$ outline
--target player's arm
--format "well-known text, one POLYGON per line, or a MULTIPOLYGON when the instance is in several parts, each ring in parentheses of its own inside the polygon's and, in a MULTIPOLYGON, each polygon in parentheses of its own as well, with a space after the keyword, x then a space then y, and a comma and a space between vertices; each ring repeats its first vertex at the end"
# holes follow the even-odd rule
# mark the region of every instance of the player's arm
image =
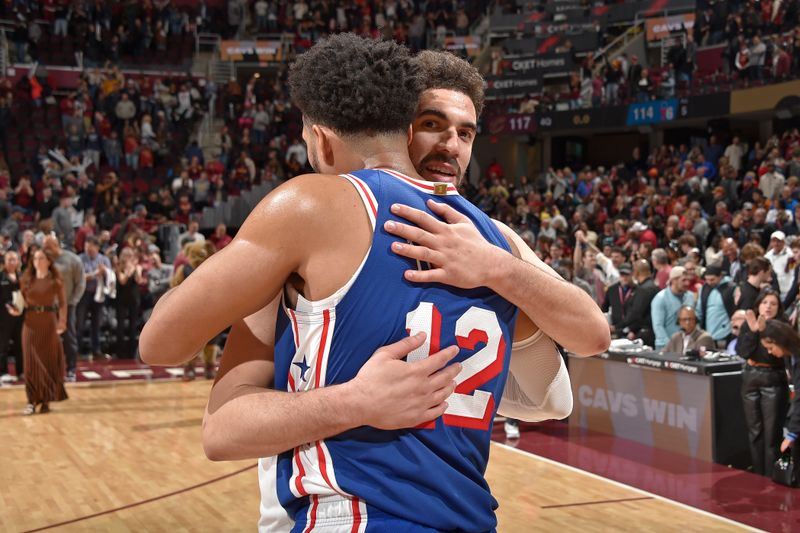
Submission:
POLYGON ((513 344, 508 377, 498 409, 499 414, 521 420, 531 422, 553 419, 563 419, 571 414, 573 403, 571 385, 566 366, 554 342, 540 330, 531 337, 513 344))
MULTIPOLYGON (((517 321, 509 368, 509 374, 498 411, 502 415, 525 421, 533 422, 551 419, 563 419, 571 414, 573 402, 571 385, 565 363, 555 343, 532 323, 527 315, 521 314, 517 321)), ((497 223, 503 233, 507 230, 512 234, 506 236, 515 256, 532 264, 538 262, 547 270, 557 275, 548 265, 544 264, 521 238, 504 225, 497 223)))
POLYGON ((235 322, 264 308, 274 299, 289 276, 300 268, 308 258, 306 234, 319 228, 313 215, 314 204, 318 204, 312 188, 302 178, 298 183, 288 182, 265 197, 247 218, 231 243, 205 261, 179 285, 168 292, 158 301, 140 336, 140 352, 143 360, 150 365, 177 365, 189 360, 212 338, 235 322), (300 200, 305 193, 309 193, 307 199, 300 200))
POLYGON ((445 400, 454 390, 454 379, 460 370, 460 364, 453 364, 440 370, 458 351, 453 346, 415 363, 405 363, 401 359, 424 343, 424 335, 410 337, 378 350, 353 380, 347 383, 298 393, 292 393, 270 389, 274 382, 274 347, 275 325, 279 302, 277 297, 269 306, 234 324, 228 337, 218 375, 212 389, 203 422, 203 447, 208 458, 215 461, 267 457, 309 442, 324 439, 358 426, 369 425, 384 429, 395 429, 413 427, 442 415, 447 406, 445 400))
MULTIPOLYGON (((392 212, 412 222, 415 226, 392 222, 387 223, 387 231, 401 238, 419 244, 413 245, 400 242, 393 243, 393 251, 399 255, 428 262, 438 268, 426 271, 406 270, 406 279, 413 282, 438 282, 462 288, 487 286, 514 304, 553 340, 569 351, 582 356, 594 355, 607 349, 611 340, 607 322, 591 297, 574 285, 565 281, 537 258, 535 263, 524 261, 487 242, 468 218, 445 204, 429 201, 428 206, 436 214, 443 218, 443 222, 422 211, 403 205, 393 205, 392 212)), ((505 236, 516 243, 516 234, 504 225, 498 224, 505 236)))

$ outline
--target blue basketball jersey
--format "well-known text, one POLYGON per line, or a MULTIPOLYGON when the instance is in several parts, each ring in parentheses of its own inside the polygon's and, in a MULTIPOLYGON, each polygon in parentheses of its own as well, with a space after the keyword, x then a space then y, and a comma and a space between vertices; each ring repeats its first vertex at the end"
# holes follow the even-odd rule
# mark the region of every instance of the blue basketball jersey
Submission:
POLYGON ((276 495, 295 524, 293 531, 336 530, 360 531, 381 530, 376 525, 398 520, 418 524, 421 530, 484 532, 496 527, 496 503, 483 476, 488 462, 492 420, 505 386, 517 307, 485 287, 465 290, 438 284, 415 284, 405 281, 403 271, 418 268, 417 262, 395 255, 389 245, 398 239, 382 229, 387 220, 403 221, 389 212, 392 203, 402 203, 428 212, 425 202, 430 199, 446 203, 470 218, 487 241, 510 252, 507 242, 490 218, 460 196, 453 185, 446 185, 446 194, 434 196, 434 185, 388 170, 362 170, 346 176, 361 196, 374 230, 371 248, 351 280, 328 299, 312 302, 295 293, 297 304, 291 308, 286 297, 277 322, 275 357, 275 389, 302 391, 351 381, 375 350, 421 331, 427 332, 426 344, 408 356, 409 361, 424 358, 446 346, 457 344, 462 369, 445 415, 420 427, 390 432, 362 426, 325 440, 309 443, 277 457, 276 495))

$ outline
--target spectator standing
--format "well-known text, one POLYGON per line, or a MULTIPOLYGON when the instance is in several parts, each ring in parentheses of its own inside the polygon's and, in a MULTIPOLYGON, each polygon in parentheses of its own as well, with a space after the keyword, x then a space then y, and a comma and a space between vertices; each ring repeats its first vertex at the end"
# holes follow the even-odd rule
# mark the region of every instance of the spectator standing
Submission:
POLYGON ((127 92, 122 92, 121 97, 115 108, 115 114, 119 122, 124 126, 128 126, 130 122, 136 115, 136 107, 133 101, 131 101, 127 92))
POLYGON ((785 309, 790 312, 795 312, 794 309, 797 302, 797 297, 800 292, 800 238, 797 238, 791 242, 790 249, 792 254, 792 258, 787 266, 791 268, 792 282, 789 291, 783 300, 785 309))
MULTIPOLYGON (((40 405, 40 414, 49 412, 49 402, 62 401, 68 398, 64 385, 64 351, 58 336, 67 329, 67 304, 64 286, 54 263, 55 258, 44 249, 35 252, 32 260, 21 280, 21 290, 26 303, 26 309, 22 334, 22 346, 25 363, 25 386, 28 403, 22 414, 29 415, 34 414, 36 407, 40 405)), ((21 310, 9 309, 10 315, 21 316, 21 310)))
POLYGON ((742 396, 745 418, 748 429, 748 437, 753 467, 753 473, 770 476, 782 439, 782 429, 788 406, 789 394, 787 378, 783 359, 770 355, 761 341, 761 336, 765 329, 767 320, 783 320, 783 307, 776 290, 764 289, 756 301, 753 309, 746 310, 746 320, 741 329, 736 349, 739 356, 746 360, 742 376, 742 396))
POLYGON ((791 287, 793 280, 793 270, 789 264, 793 259, 793 255, 785 245, 785 234, 780 230, 772 233, 770 237, 770 247, 764 257, 771 263, 773 272, 775 273, 780 291, 781 301, 785 299, 791 287))
POLYGON ((735 286, 727 277, 723 277, 722 268, 716 265, 712 265, 707 267, 703 275, 705 283, 701 288, 697 304, 697 315, 701 328, 709 333, 719 348, 725 348, 731 334, 731 322, 729 317, 735 310, 735 286))
POLYGON ((686 291, 689 280, 683 267, 677 266, 670 271, 667 287, 659 292, 652 301, 651 308, 652 325, 655 336, 655 347, 658 351, 664 347, 678 330, 678 311, 683 306, 692 306, 694 302, 694 297, 691 292, 686 291))
POLYGON ((609 286, 603 307, 604 312, 610 312, 610 319, 611 333, 619 336, 621 330, 619 327, 631 311, 635 289, 633 285, 632 268, 630 264, 624 263, 619 268, 619 281, 609 286))
POLYGON ((75 239, 75 231, 72 222, 74 214, 74 210, 73 206, 74 198, 70 192, 64 192, 59 201, 59 206, 53 210, 52 215, 54 226, 54 231, 61 242, 67 247, 72 247, 75 239))
POLYGON ((655 278, 655 283, 661 290, 665 289, 668 285, 672 268, 667 253, 664 249, 658 248, 651 253, 651 258, 653 266, 656 271, 655 278))
POLYGON ((773 160, 767 163, 767 172, 761 176, 758 187, 764 195, 765 199, 777 201, 781 194, 786 181, 784 177, 777 168, 773 160))
POLYGON ((3 269, 0 273, 0 383, 7 383, 13 381, 8 371, 8 354, 13 355, 17 380, 21 380, 24 373, 24 365, 21 346, 21 333, 23 318, 10 313, 8 306, 13 306, 20 301, 15 301, 15 293, 20 292, 20 258, 16 251, 6 251, 3 258, 3 269))
POLYGON ((618 326, 617 335, 621 338, 627 337, 632 340, 638 338, 642 339, 646 345, 653 346, 655 341, 651 318, 651 303, 659 291, 652 277, 652 272, 648 260, 640 259, 633 264, 633 276, 636 283, 630 309, 618 326))
POLYGON ((152 266, 147 272, 148 292, 150 299, 150 303, 154 306, 158 299, 166 293, 170 289, 170 285, 174 270, 172 265, 163 263, 161 257, 159 248, 152 244, 148 248, 152 266))
MULTIPOLYGON (((778 320, 767 320, 764 330, 761 334, 761 342, 771 356, 783 359, 789 373, 795 391, 800 390, 800 336, 790 325, 778 320)), ((800 395, 795 394, 792 403, 790 414, 785 424, 785 435, 780 447, 780 452, 785 453, 790 450, 795 466, 800 460, 800 450, 795 444, 800 432, 800 395)))
POLYGON ((752 309, 762 289, 770 286, 772 279, 772 268, 770 262, 763 257, 755 257, 747 264, 747 279, 742 282, 739 286, 735 297, 737 305, 737 309, 752 309))
POLYGON ((742 159, 745 155, 745 151, 738 136, 734 136, 730 145, 727 146, 724 152, 724 156, 728 159, 728 162, 734 169, 738 175, 742 168, 742 159))
POLYGON ((116 314, 117 322, 117 340, 116 354, 119 358, 130 359, 134 357, 136 350, 136 341, 138 328, 141 315, 141 295, 140 286, 146 283, 143 274, 143 270, 131 248, 123 248, 119 255, 118 264, 115 270, 117 282, 116 314))
POLYGON ((752 72, 750 76, 752 79, 763 80, 763 74, 766 57, 767 49, 766 45, 762 41, 760 37, 757 35, 752 38, 752 45, 750 49, 750 67, 752 72))
POLYGON ((83 266, 86 289, 77 307, 76 316, 78 325, 77 330, 79 349, 82 342, 87 316, 91 316, 90 331, 91 353, 96 359, 103 356, 100 343, 100 334, 106 294, 112 291, 114 279, 111 262, 104 254, 100 253, 100 242, 95 236, 89 236, 86 241, 86 251, 80 257, 83 266))
POLYGON ((54 266, 59 272, 65 295, 66 314, 65 327, 63 334, 63 347, 67 365, 67 377, 68 381, 74 381, 78 351, 76 327, 76 306, 80 301, 85 290, 85 282, 83 264, 79 256, 70 251, 63 249, 55 236, 49 235, 43 240, 43 247, 49 258, 53 257, 54 266))

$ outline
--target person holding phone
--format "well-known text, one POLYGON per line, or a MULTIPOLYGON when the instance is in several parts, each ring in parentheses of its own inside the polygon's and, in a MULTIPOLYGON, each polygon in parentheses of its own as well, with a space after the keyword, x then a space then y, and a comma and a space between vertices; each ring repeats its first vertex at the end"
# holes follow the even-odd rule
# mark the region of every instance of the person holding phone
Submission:
POLYGON ((789 392, 784 360, 769 353, 767 349, 761 341, 766 327, 766 322, 772 320, 785 321, 783 308, 778 291, 767 287, 761 291, 752 308, 746 311, 744 323, 741 327, 736 349, 737 354, 744 359, 741 390, 753 467, 752 472, 770 477, 777 457, 782 435, 782 428, 789 402, 789 392))
MULTIPOLYGON (((55 258, 50 252, 40 249, 33 254, 32 262, 23 275, 20 283, 22 294, 26 302, 25 315, 22 331, 22 348, 26 374, 25 385, 28 404, 23 412, 26 416, 34 414, 38 405, 40 414, 49 412, 49 403, 69 399, 64 386, 65 364, 64 351, 60 336, 67 329, 67 303, 64 285, 60 273, 55 267, 55 258)), ((11 316, 22 316, 22 310, 8 305, 7 310, 11 316)))
MULTIPOLYGON (((795 391, 800 391, 800 334, 790 325, 780 320, 766 320, 764 330, 761 334, 761 342, 771 356, 783 358, 790 375, 795 391)), ((785 423, 785 436, 780 445, 780 452, 785 453, 790 449, 795 465, 800 464, 800 448, 794 444, 800 434, 800 395, 795 394, 792 400, 792 407, 785 423)))

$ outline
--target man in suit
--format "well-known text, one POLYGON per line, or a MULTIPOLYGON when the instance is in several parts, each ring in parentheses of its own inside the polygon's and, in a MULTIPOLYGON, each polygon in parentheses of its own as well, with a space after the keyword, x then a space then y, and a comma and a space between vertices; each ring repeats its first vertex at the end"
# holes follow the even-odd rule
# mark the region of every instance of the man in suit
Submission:
POLYGON ((633 266, 633 278, 637 284, 630 302, 630 308, 626 310, 625 316, 616 326, 616 336, 632 339, 641 338, 648 346, 654 346, 655 340, 651 322, 651 303, 659 290, 652 276, 652 270, 647 260, 641 259, 635 262, 633 266))
POLYGON ((620 280, 608 287, 603 307, 604 312, 611 311, 611 317, 610 328, 612 335, 619 336, 622 331, 617 329, 619 325, 628 315, 633 302, 633 297, 635 290, 633 285, 632 270, 630 263, 623 263, 618 270, 620 280))
POLYGON ((678 313, 678 323, 680 330, 674 334, 664 348, 663 352, 684 354, 689 351, 704 348, 709 351, 715 349, 716 345, 711 335, 697 326, 698 320, 694 307, 685 305, 681 307, 678 313))

